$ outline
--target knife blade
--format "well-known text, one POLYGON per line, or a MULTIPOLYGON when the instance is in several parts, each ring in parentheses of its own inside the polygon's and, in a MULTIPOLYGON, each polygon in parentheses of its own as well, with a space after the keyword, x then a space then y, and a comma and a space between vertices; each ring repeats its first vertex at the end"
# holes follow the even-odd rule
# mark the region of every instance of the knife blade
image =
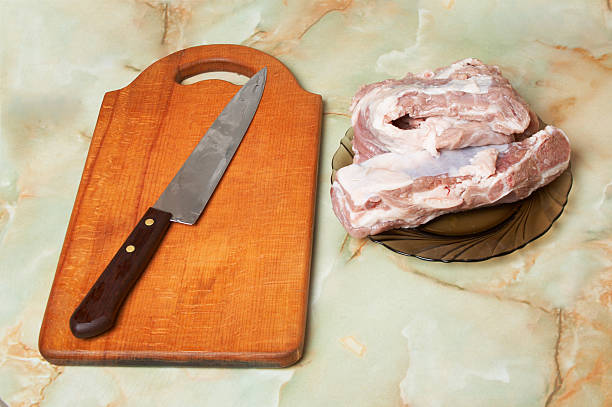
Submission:
POLYGON ((220 181, 250 125, 259 105, 266 83, 267 69, 263 68, 253 76, 234 96, 215 120, 153 206, 149 208, 71 316, 70 321, 70 329, 76 338, 91 338, 109 330, 114 324, 119 309, 133 286, 144 270, 164 236, 171 222, 176 222, 188 225, 195 224, 220 181))

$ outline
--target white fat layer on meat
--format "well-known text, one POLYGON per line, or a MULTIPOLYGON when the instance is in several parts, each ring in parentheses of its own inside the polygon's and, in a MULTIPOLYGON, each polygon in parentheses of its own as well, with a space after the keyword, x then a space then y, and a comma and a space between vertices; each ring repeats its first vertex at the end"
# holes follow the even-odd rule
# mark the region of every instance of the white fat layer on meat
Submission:
POLYGON ((489 76, 477 75, 470 78, 463 80, 454 79, 443 85, 437 85, 428 83, 422 84, 417 83, 413 84, 400 94, 400 97, 407 93, 415 90, 430 95, 439 95, 454 91, 475 94, 482 94, 487 93, 492 83, 492 78, 489 76))
MULTIPOLYGON (((379 222, 381 218, 388 219, 402 219, 406 218, 407 212, 411 209, 400 206, 394 206, 381 208, 377 207, 365 211, 351 212, 349 216, 352 224, 358 227, 364 227, 369 228, 379 222)), ((452 208, 460 205, 464 202, 460 197, 454 196, 447 196, 448 192, 443 185, 425 193, 421 193, 413 194, 411 200, 414 205, 421 207, 429 207, 437 209, 442 208, 452 208)), ((436 217, 433 214, 430 218, 436 217)))
MULTIPOLYGON (((492 76, 477 75, 464 80, 455 79, 441 85, 436 85, 429 83, 418 83, 384 86, 373 89, 361 98, 354 107, 351 120, 353 126, 356 126, 360 114, 364 114, 362 110, 367 108, 368 128, 377 134, 378 141, 390 151, 397 152, 403 152, 416 151, 426 149, 432 156, 437 156, 436 138, 446 130, 457 125, 465 124, 469 121, 448 117, 434 116, 421 123, 414 129, 399 129, 390 122, 406 114, 405 107, 400 102, 401 97, 410 92, 417 92, 428 95, 441 95, 454 91, 475 94, 487 94, 492 83, 492 76)), ((499 106, 490 103, 483 115, 499 113, 499 106)), ((513 132, 519 132, 524 130, 519 126, 513 126, 513 132)), ((508 122, 510 126, 515 123, 508 122)))
POLYGON ((382 208, 377 207, 365 211, 349 212, 350 223, 356 227, 364 227, 369 228, 379 222, 381 218, 388 219, 401 219, 405 217, 406 208, 397 206, 382 208))
POLYGON ((476 122, 450 117, 434 116, 436 117, 430 117, 419 123, 419 126, 413 129, 403 130, 388 123, 385 133, 379 133, 378 140, 386 145, 389 151, 397 153, 409 153, 424 149, 432 156, 438 156, 439 142, 438 137, 448 129, 457 128, 471 129, 473 139, 481 136, 488 137, 490 142, 494 142, 495 138, 504 137, 496 133, 487 126, 483 126, 476 122))
POLYGON ((444 79, 449 77, 454 73, 460 69, 470 64, 477 65, 482 65, 478 60, 471 58, 467 58, 456 62, 444 69, 439 71, 436 75, 431 71, 423 73, 421 76, 426 78, 429 77, 434 77, 438 79, 444 79))
POLYGON ((550 181, 550 177, 551 178, 557 174, 559 174, 565 170, 569 165, 569 161, 565 161, 567 162, 562 162, 556 166, 549 169, 543 172, 542 173, 541 177, 541 181, 534 189, 534 190, 539 188, 543 186, 545 184, 550 181))
POLYGON ((371 113, 379 117, 392 117, 393 119, 401 116, 401 113, 394 116, 392 112, 402 110, 398 103, 399 99, 407 93, 416 92, 429 95, 442 95, 454 91, 475 94, 484 94, 488 92, 493 80, 490 76, 477 75, 464 80, 455 79, 443 84, 438 85, 430 83, 421 83, 403 84, 392 86, 387 86, 375 88, 363 97, 359 102, 356 110, 362 105, 376 106, 374 110, 370 109, 371 113))
MULTIPOLYGON (((414 180, 408 175, 422 167, 432 157, 418 157, 414 154, 409 154, 402 160, 389 161, 390 167, 384 168, 369 167, 375 160, 371 159, 360 164, 348 166, 338 172, 338 179, 331 185, 343 207, 348 201, 353 202, 342 215, 353 228, 363 230, 378 230, 384 223, 411 226, 424 223, 445 212, 464 206, 464 193, 477 182, 483 190, 476 195, 473 190, 469 196, 471 202, 476 196, 485 197, 491 186, 501 180, 494 176, 479 178, 472 177, 451 185, 440 185, 435 188, 418 192, 405 196, 407 204, 395 205, 393 201, 387 202, 382 193, 386 191, 393 191, 392 196, 396 199, 403 199, 402 188, 408 187, 414 180), (376 185, 375 181, 369 178, 370 172, 377 176, 397 177, 400 181, 395 185, 384 178, 385 185, 376 185), (354 175, 353 179, 345 179, 348 173, 354 175), (369 201, 376 205, 369 205, 365 205, 369 201)), ((541 148, 548 136, 563 137, 569 144, 569 140, 563 131, 552 126, 548 127, 532 136, 532 142, 527 146, 529 153, 524 155, 519 161, 512 164, 514 168, 521 167, 525 160, 534 159, 533 155, 541 148)), ((471 166, 490 166, 492 157, 504 152, 511 144, 503 146, 472 147, 461 149, 475 152, 469 161, 471 166)), ((561 162, 552 168, 542 172, 540 181, 530 189, 529 193, 554 179, 569 165, 569 156, 556 158, 561 162)), ((505 197, 514 190, 522 187, 522 185, 511 186, 504 182, 503 189, 496 194, 495 202, 505 197)), ((478 202, 489 204, 494 203, 486 198, 478 202)), ((429 168, 425 173, 432 174, 437 172, 429 168)))
POLYGON ((339 170, 337 174, 337 181, 351 192, 351 198, 356 205, 363 205, 367 200, 375 197, 378 191, 391 190, 407 186, 417 178, 446 174, 450 177, 466 174, 483 173, 487 170, 470 170, 471 167, 479 166, 478 161, 489 150, 495 151, 495 157, 508 149, 508 144, 498 145, 471 147, 455 150, 447 150, 441 151, 439 157, 432 157, 427 151, 422 151, 406 154, 389 153, 381 154, 359 164, 353 164, 339 170))
POLYGON ((440 95, 454 91, 475 94, 484 94, 488 92, 492 82, 491 76, 476 75, 472 77, 464 80, 455 79, 443 84, 438 85, 429 83, 417 83, 392 85, 374 88, 362 97, 354 108, 352 120, 354 126, 356 123, 357 115, 363 106, 370 106, 370 113, 372 117, 382 118, 389 117, 393 119, 400 117, 402 112, 402 107, 398 105, 399 98, 410 92, 417 92, 429 95, 440 95))
MULTIPOLYGON (((541 181, 535 189, 539 188, 545 184, 551 177, 558 173, 559 174, 566 169, 569 165, 569 159, 562 162, 558 165, 547 170, 541 173, 541 181)), ((562 135, 566 140, 569 145, 569 139, 567 135, 566 135, 564 131, 558 128, 548 125, 542 131, 552 135, 556 132, 562 135)))
POLYGON ((487 148, 476 153, 474 157, 470 161, 470 165, 463 166, 458 171, 459 175, 470 175, 479 178, 485 178, 495 173, 496 169, 496 163, 499 152, 494 148, 487 148))

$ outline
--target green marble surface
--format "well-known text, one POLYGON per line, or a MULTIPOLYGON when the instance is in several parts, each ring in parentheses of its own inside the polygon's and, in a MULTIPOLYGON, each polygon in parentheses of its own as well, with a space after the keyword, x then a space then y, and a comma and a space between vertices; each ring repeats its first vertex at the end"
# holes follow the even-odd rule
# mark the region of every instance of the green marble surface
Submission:
POLYGON ((509 1, 463 0, 395 1, 342 0, 210 1, 33 1, 1 0, 0 11, 0 399, 10 406, 471 406, 612 406, 612 29, 612 5, 606 0, 509 1), (283 370, 249 369, 60 367, 48 364, 37 351, 38 332, 103 93, 126 85, 147 65, 171 52, 192 45, 236 42, 268 52, 287 64, 306 90, 322 94, 325 103, 306 354, 298 364, 283 370), (497 65, 544 120, 564 129, 572 140, 574 184, 565 213, 545 236, 508 256, 474 264, 438 264, 398 255, 367 241, 350 239, 332 214, 329 196, 330 160, 349 123, 348 106, 358 85, 446 64, 465 57, 475 57, 497 65))

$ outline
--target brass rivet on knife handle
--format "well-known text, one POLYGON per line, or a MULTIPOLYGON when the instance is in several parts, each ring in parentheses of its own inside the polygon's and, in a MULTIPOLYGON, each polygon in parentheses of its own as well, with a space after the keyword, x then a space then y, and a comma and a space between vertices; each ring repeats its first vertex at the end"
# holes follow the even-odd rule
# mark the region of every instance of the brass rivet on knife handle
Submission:
POLYGON ((149 218, 145 220, 145 224, 146 226, 150 226, 153 225, 154 221, 154 219, 150 218, 149 218))
POLYGON ((89 338, 101 334, 113 326, 118 312, 127 295, 146 267, 162 240, 168 228, 172 214, 150 207, 126 240, 132 244, 125 246, 125 242, 120 248, 126 247, 118 251, 70 318, 70 329, 77 338, 89 338), (145 223, 147 219, 155 220, 149 227, 145 223))

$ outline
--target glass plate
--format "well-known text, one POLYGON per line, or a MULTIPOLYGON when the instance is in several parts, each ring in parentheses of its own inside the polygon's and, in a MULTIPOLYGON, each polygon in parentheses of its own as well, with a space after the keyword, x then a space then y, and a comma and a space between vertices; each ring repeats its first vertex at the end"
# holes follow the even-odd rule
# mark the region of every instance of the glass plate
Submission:
MULTIPOLYGON (((391 230, 368 237, 373 241, 382 245, 400 254, 414 256, 425 260, 447 262, 462 261, 481 261, 513 252, 546 233, 562 212, 572 185, 571 169, 567 168, 556 180, 532 193, 529 197, 517 202, 481 208, 443 215, 416 228, 403 228, 391 230)), ((353 157, 352 145, 353 129, 349 128, 332 159, 332 182, 337 170, 352 163, 353 157)))

